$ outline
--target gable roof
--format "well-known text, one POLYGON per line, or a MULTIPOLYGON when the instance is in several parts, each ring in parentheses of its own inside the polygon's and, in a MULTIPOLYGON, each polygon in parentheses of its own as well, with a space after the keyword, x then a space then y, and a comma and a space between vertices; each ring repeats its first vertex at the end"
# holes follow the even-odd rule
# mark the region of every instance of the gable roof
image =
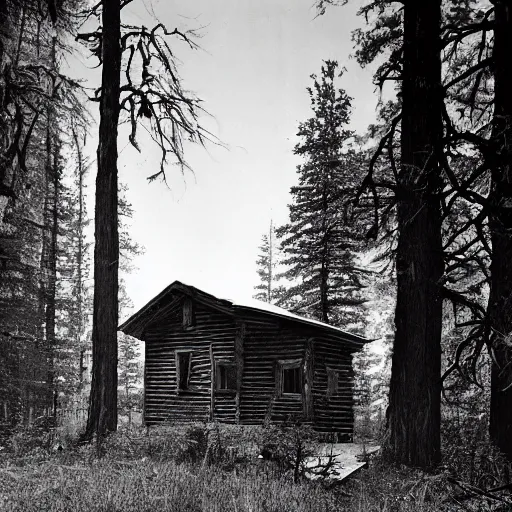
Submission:
POLYGON ((179 281, 175 281, 119 326, 118 330, 135 337, 140 337, 145 326, 158 315, 159 310, 167 303, 174 293, 179 292, 197 299, 202 302, 229 315, 244 317, 251 313, 257 313, 271 317, 284 319, 293 323, 301 324, 320 331, 334 338, 349 342, 360 348, 366 343, 373 341, 363 337, 343 330, 339 328, 322 322, 297 315, 277 306, 252 298, 245 298, 238 300, 230 300, 220 298, 179 281))

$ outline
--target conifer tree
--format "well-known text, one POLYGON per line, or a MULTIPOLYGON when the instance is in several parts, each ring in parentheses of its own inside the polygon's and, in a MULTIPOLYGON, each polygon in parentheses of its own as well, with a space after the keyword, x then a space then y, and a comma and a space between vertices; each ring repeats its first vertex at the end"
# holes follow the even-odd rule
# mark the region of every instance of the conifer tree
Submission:
POLYGON ((66 36, 73 24, 73 14, 79 7, 79 2, 62 0, 51 14, 47 4, 33 1, 8 0, 0 6, 0 327, 2 342, 7 349, 0 357, 5 359, 2 365, 8 370, 9 390, 4 399, 4 419, 30 422, 38 415, 47 413, 54 399, 56 332, 56 265, 58 241, 58 200, 64 150, 61 138, 61 122, 76 105, 76 84, 61 73, 60 58, 66 46, 66 36))
POLYGON ((85 231, 90 222, 87 212, 85 179, 89 168, 88 160, 83 153, 86 129, 76 120, 72 119, 69 126, 70 138, 66 142, 70 146, 71 152, 66 169, 67 171, 60 196, 59 213, 59 233, 60 241, 58 255, 57 307, 59 318, 59 353, 57 369, 60 382, 59 393, 64 401, 74 400, 80 409, 83 409, 83 390, 86 379, 86 354, 90 347, 88 336, 90 329, 89 317, 91 310, 90 245, 87 241, 85 231))
POLYGON ((285 290, 284 286, 279 284, 282 275, 279 271, 280 260, 282 256, 276 237, 276 229, 271 220, 268 233, 262 236, 262 244, 259 248, 260 253, 257 262, 257 273, 260 279, 260 283, 254 287, 257 292, 253 297, 264 302, 280 305, 282 301, 285 290))
MULTIPOLYGON (((132 418, 133 412, 142 412, 142 383, 143 371, 140 350, 140 341, 121 332, 117 332, 118 346, 118 411, 128 417, 128 425, 132 425, 132 418)), ((131 273, 134 269, 133 258, 144 253, 144 248, 131 238, 129 221, 133 216, 133 207, 126 197, 127 188, 124 184, 120 184, 119 191, 119 242, 120 255, 119 304, 119 318, 127 317, 133 305, 126 291, 126 286, 124 275, 131 273)))
POLYGON ((120 412, 127 415, 128 419, 128 424, 132 425, 132 416, 133 412, 140 412, 142 407, 142 364, 140 356, 140 343, 137 339, 122 333, 118 333, 118 351, 119 355, 118 372, 119 396, 119 408, 120 412))
POLYGON ((512 373, 511 369, 512 357, 511 343, 512 327, 512 262, 512 114, 510 49, 512 42, 512 2, 509 0, 493 1, 495 12, 493 57, 494 85, 494 110, 492 124, 491 144, 489 153, 492 159, 492 184, 489 198, 491 207, 489 223, 492 245, 492 256, 489 304, 488 305, 489 323, 492 330, 491 342, 493 361, 491 387, 490 436, 512 462, 512 373))
POLYGON ((336 71, 339 65, 334 61, 325 61, 319 78, 312 74, 313 87, 308 89, 313 116, 299 125, 298 135, 300 139, 293 152, 304 159, 304 163, 298 166, 299 184, 290 190, 294 200, 289 207, 290 223, 278 229, 285 258, 283 263, 289 267, 284 274, 291 284, 286 293, 286 303, 295 311, 328 323, 340 325, 358 321, 356 311, 363 303, 361 292, 363 285, 361 273, 356 264, 356 251, 359 243, 356 231, 350 224, 351 212, 351 202, 354 196, 359 167, 357 155, 350 143, 354 133, 348 129, 352 99, 341 89, 336 89, 336 71))
POLYGON ((119 122, 125 119, 132 129, 128 137, 131 146, 140 151, 136 133, 141 124, 149 131, 159 150, 161 158, 159 170, 147 178, 151 181, 160 178, 165 179, 165 167, 171 158, 183 169, 188 167, 184 157, 184 141, 202 143, 211 139, 211 134, 198 123, 198 115, 202 110, 199 99, 184 90, 175 65, 175 57, 168 40, 174 36, 195 48, 188 35, 177 30, 169 31, 161 22, 151 29, 122 24, 121 11, 128 4, 119 0, 105 0, 90 9, 89 15, 101 19, 101 27, 96 31, 80 34, 76 37, 89 47, 93 56, 99 59, 102 69, 101 85, 97 90, 100 108, 99 143, 97 153, 98 170, 96 180, 93 323, 92 331, 93 361, 89 414, 84 439, 92 439, 94 435, 103 436, 117 429, 117 352, 119 245, 118 218, 118 161, 117 138, 119 122))

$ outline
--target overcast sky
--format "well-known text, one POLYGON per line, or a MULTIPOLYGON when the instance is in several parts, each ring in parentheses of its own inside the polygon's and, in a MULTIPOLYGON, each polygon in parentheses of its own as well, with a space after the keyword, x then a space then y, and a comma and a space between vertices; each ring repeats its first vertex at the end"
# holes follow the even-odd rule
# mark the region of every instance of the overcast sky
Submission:
POLYGON ((290 187, 296 183, 296 165, 301 161, 292 154, 298 125, 312 114, 306 89, 311 83, 311 73, 319 74, 323 59, 335 59, 348 70, 339 84, 354 98, 353 129, 361 131, 374 120, 377 97, 371 82, 371 70, 361 70, 355 61, 349 57, 353 50, 351 31, 363 22, 356 15, 358 2, 351 2, 348 6, 331 8, 326 15, 317 18, 312 0, 190 0, 182 2, 135 0, 124 11, 125 21, 132 23, 139 17, 149 25, 149 12, 153 12, 169 29, 177 27, 183 30, 201 27, 200 50, 188 50, 183 44, 174 46, 180 59, 179 69, 186 89, 193 91, 201 98, 212 119, 204 118, 204 122, 227 145, 227 149, 211 146, 205 149, 188 145, 186 157, 195 172, 182 177, 178 168, 170 167, 167 172, 170 189, 158 181, 148 185, 146 177, 158 170, 158 151, 153 145, 143 145, 143 155, 139 155, 120 137, 120 179, 130 187, 127 196, 135 211, 130 231, 132 238, 145 247, 146 252, 133 262, 139 268, 127 278, 127 290, 136 310, 176 279, 226 298, 251 296, 257 280, 255 263, 262 235, 266 232, 271 218, 278 224, 286 222, 290 187))

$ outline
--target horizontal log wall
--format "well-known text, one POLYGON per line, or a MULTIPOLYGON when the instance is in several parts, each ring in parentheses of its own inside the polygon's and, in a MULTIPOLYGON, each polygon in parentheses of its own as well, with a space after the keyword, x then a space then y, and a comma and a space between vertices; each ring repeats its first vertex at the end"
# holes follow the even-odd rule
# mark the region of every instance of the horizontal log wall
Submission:
POLYGON ((291 418, 305 418, 319 431, 351 435, 353 428, 353 374, 351 353, 354 347, 328 335, 318 336, 318 330, 298 326, 294 323, 257 314, 241 319, 194 302, 195 324, 193 328, 183 328, 183 295, 171 299, 144 330, 145 349, 145 422, 149 425, 162 422, 180 422, 214 420, 227 423, 260 424, 266 420, 281 422, 291 418), (279 396, 276 387, 276 369, 278 360, 300 360, 304 373, 304 382, 312 381, 311 402, 305 403, 306 392, 299 396, 279 396), (242 371, 242 379, 237 378, 237 392, 216 391, 212 382, 212 359, 234 362, 242 371), (189 389, 177 391, 176 350, 191 351, 189 389), (328 384, 327 367, 338 373, 338 391, 328 397, 328 384))
POLYGON ((251 322, 246 324, 244 343, 244 373, 242 382, 241 403, 241 424, 247 424, 262 423, 267 419, 273 422, 281 422, 287 420, 289 416, 296 417, 303 417, 303 403, 301 398, 276 396, 276 361, 283 360, 303 359, 306 339, 293 330, 285 328, 280 328, 278 322, 259 323, 251 322))
MULTIPOLYGON (((182 306, 183 300, 178 298, 169 303, 160 317, 145 328, 143 337, 145 341, 145 423, 149 425, 162 422, 202 421, 211 419, 211 376, 210 345, 213 344, 213 354, 215 358, 233 358, 236 327, 234 320, 229 316, 198 304, 194 305, 195 327, 187 329, 183 328, 182 306), (176 350, 192 351, 190 370, 189 389, 178 391, 176 373, 176 350)), ((232 424, 235 420, 235 401, 233 396, 228 394, 216 394, 214 398, 214 417, 232 424)))
POLYGON ((244 371, 241 401, 241 423, 249 424, 262 422, 266 419, 277 422, 285 421, 289 417, 303 417, 309 413, 311 423, 317 431, 324 433, 334 432, 338 434, 351 436, 353 431, 353 376, 351 348, 336 339, 314 337, 315 331, 293 327, 282 321, 281 328, 277 322, 255 324, 248 321, 244 341, 244 371), (304 391, 301 398, 276 396, 276 361, 281 360, 290 360, 299 359, 305 363, 307 339, 313 337, 312 349, 313 353, 313 402, 312 411, 308 411, 304 403, 304 391), (327 397, 327 367, 338 372, 338 391, 331 396, 327 397))
POLYGON ((321 432, 333 432, 346 435, 351 437, 353 432, 353 377, 352 356, 348 348, 338 341, 334 341, 323 338, 316 338, 314 342, 315 351, 314 368, 314 382, 313 389, 316 429, 321 432), (337 391, 329 396, 327 392, 328 386, 327 368, 337 373, 338 379, 337 391))

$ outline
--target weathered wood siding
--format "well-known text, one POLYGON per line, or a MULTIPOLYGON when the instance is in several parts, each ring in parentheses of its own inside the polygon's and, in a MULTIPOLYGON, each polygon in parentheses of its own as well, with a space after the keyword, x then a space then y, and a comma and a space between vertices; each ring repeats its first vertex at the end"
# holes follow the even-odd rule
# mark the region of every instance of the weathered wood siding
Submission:
POLYGON ((246 324, 244 343, 244 372, 242 381, 241 406, 240 416, 242 424, 256 424, 263 423, 267 418, 276 422, 283 422, 290 416, 298 417, 303 415, 303 402, 301 398, 276 396, 276 364, 278 360, 303 359, 304 357, 306 338, 295 330, 280 326, 278 321, 273 322, 268 320, 260 323, 252 322, 246 324))
POLYGON ((316 431, 328 433, 333 431, 351 438, 353 431, 353 377, 352 356, 348 348, 337 340, 316 337, 314 341, 314 384, 313 389, 316 431), (336 372, 338 377, 337 391, 328 397, 328 379, 327 372, 328 368, 336 372))
MULTIPOLYGON (((144 401, 145 407, 144 420, 147 425, 168 421, 200 421, 212 419, 211 402, 212 380, 210 346, 214 357, 233 360, 236 325, 234 320, 231 316, 205 307, 199 304, 194 303, 195 327, 187 329, 183 328, 182 306, 183 300, 178 298, 168 304, 157 320, 148 324, 144 331, 143 338, 145 342, 145 392, 144 401), (177 390, 175 350, 192 351, 190 370, 189 390, 177 390)), ((214 417, 220 421, 235 422, 235 393, 224 393, 214 397, 214 417)))
POLYGON ((176 293, 145 327, 143 334, 145 342, 145 375, 144 420, 147 425, 163 422, 183 422, 213 420, 229 423, 260 424, 266 420, 281 422, 295 418, 311 424, 320 432, 333 432, 351 437, 353 429, 353 374, 351 348, 338 339, 318 335, 318 331, 284 320, 261 315, 246 315, 242 318, 194 301, 194 327, 183 328, 183 296, 176 293), (303 390, 300 395, 281 395, 278 391, 279 361, 300 360, 303 390), (237 367, 236 390, 215 390, 216 361, 231 363, 237 367), (189 390, 177 390, 176 350, 191 352, 189 390), (338 376, 337 392, 328 393, 328 368, 338 376))
POLYGON ((304 423, 312 424, 317 431, 324 433, 336 433, 350 439, 353 432, 353 380, 352 357, 349 348, 338 340, 320 337, 308 329, 287 325, 287 322, 267 322, 247 324, 244 342, 244 370, 241 401, 241 424, 262 423, 266 418, 279 423, 290 417, 303 418, 304 423), (305 388, 300 398, 296 397, 278 396, 276 385, 276 363, 280 360, 291 360, 300 359, 303 372, 303 384, 307 381, 308 367, 308 357, 312 358, 310 371, 313 375, 312 404, 308 405, 305 388), (327 391, 327 367, 338 374, 337 391, 328 397, 327 391), (309 345, 310 355, 307 355, 309 345))

